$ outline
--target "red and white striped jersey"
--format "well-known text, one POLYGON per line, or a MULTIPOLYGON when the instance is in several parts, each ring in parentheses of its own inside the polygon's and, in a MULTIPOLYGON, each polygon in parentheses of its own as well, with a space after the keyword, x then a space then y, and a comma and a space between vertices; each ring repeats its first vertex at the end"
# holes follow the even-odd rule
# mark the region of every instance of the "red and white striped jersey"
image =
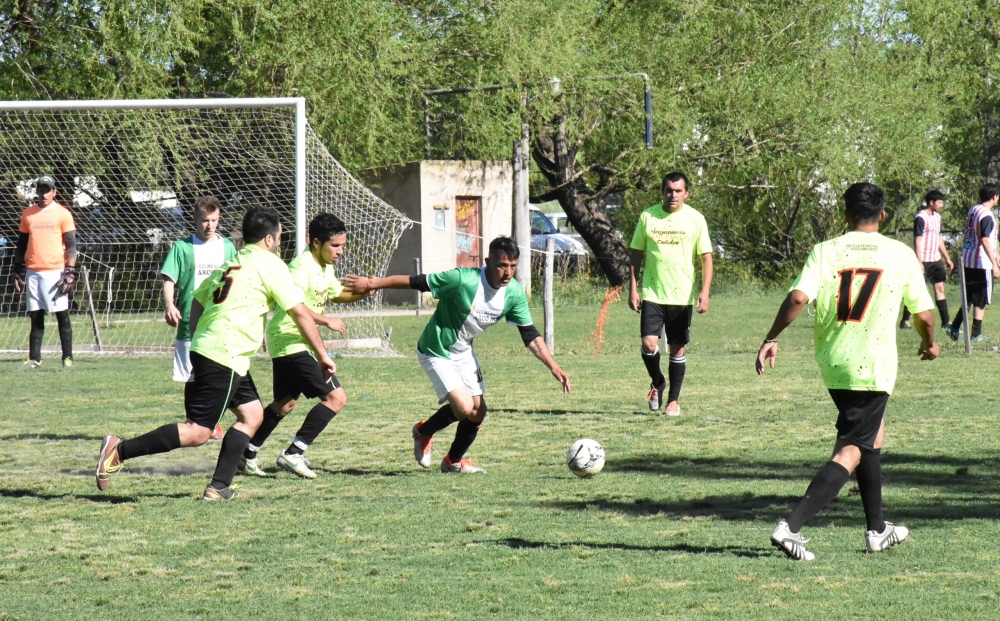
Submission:
POLYGON ((992 266, 989 256, 980 242, 981 237, 987 237, 992 248, 995 252, 997 248, 997 219, 989 208, 981 204, 977 204, 970 208, 965 223, 962 256, 963 266, 973 268, 992 270, 992 266))
POLYGON ((914 225, 915 251, 918 259, 922 262, 935 262, 941 260, 940 246, 941 234, 941 216, 937 213, 930 213, 926 210, 919 210, 914 218, 914 225), (920 244, 916 243, 917 237, 921 237, 920 244))

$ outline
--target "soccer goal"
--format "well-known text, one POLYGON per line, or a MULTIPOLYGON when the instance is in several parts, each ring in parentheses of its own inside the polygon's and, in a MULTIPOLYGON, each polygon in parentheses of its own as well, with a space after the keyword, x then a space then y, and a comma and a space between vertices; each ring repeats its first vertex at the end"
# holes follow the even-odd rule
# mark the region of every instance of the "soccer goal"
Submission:
MULTIPOLYGON (((171 353, 175 331, 164 323, 160 268, 172 241, 192 235, 190 216, 197 197, 212 194, 224 204, 219 232, 241 246, 240 220, 247 207, 273 206, 283 219, 283 258, 287 261, 306 248, 307 223, 316 212, 331 211, 347 223, 349 243, 337 266, 338 274, 384 275, 402 233, 414 223, 370 192, 334 159, 307 123, 304 98, 267 99, 0 102, 0 287, 0 355, 8 357, 26 355, 29 329, 24 298, 9 283, 21 211, 34 201, 34 180, 43 173, 55 177, 58 201, 72 209, 78 231, 80 278, 73 305, 74 349, 77 353, 171 353)), ((354 304, 327 311, 347 315, 348 339, 328 342, 329 347, 345 354, 394 355, 382 322, 380 294, 354 304)), ((42 349, 58 350, 58 334, 51 316, 42 349)))

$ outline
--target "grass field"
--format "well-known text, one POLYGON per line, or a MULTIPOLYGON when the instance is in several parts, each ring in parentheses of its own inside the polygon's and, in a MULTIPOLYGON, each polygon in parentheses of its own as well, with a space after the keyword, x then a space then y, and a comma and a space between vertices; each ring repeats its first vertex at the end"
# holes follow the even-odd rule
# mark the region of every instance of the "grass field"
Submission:
MULTIPOLYGON (((782 296, 778 294, 716 295, 709 315, 695 317, 680 419, 650 414, 643 399, 649 384, 638 355, 638 318, 621 302, 612 309, 603 353, 596 357, 589 336, 598 312, 595 305, 557 308, 557 358, 572 375, 574 392, 567 396, 522 346, 515 329, 500 326, 477 340, 492 412, 469 456, 489 471, 483 476, 447 476, 415 466, 409 427, 436 409, 432 391, 415 359, 340 359, 337 365, 351 402, 308 453, 320 478, 308 482, 276 470, 273 459, 298 427, 305 407, 279 428, 260 455, 274 477, 236 480, 250 497, 230 503, 196 502, 211 475, 218 444, 130 461, 105 494, 95 491, 93 472, 101 435, 132 436, 182 416, 181 388, 170 381, 168 358, 80 358, 74 371, 18 372, 19 361, 0 361, 0 500, 0 619, 710 619, 874 618, 879 619, 985 619, 1000 609, 1000 534, 996 394, 991 386, 1000 366, 992 346, 979 344, 971 359, 946 338, 940 360, 919 363, 914 332, 900 333, 900 378, 888 410, 884 461, 886 518, 911 527, 911 539, 880 555, 865 555, 860 498, 847 490, 804 531, 818 559, 810 563, 792 563, 767 544, 775 519, 787 514, 833 446, 835 413, 811 356, 811 320, 804 316, 783 335, 777 369, 760 379, 753 373, 753 357, 782 296), (562 463, 569 442, 584 435, 601 441, 609 455, 605 472, 590 480, 576 479, 562 463)), ((408 353, 425 320, 393 317, 394 343, 408 353)), ((269 363, 259 359, 252 370, 263 393, 270 385, 269 363)), ((987 313, 986 332, 999 342, 1000 313, 987 313)), ((447 430, 434 445, 437 459, 446 451, 453 431, 447 430)))

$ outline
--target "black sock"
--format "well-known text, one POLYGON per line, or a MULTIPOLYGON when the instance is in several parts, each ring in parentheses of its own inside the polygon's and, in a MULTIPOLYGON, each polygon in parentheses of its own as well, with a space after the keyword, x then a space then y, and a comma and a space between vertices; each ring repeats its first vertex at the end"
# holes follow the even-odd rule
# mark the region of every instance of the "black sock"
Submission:
POLYGON ((966 308, 960 308, 952 322, 951 326, 953 331, 961 329, 965 318, 966 308))
POLYGON ((836 497, 841 489, 850 477, 850 473, 843 466, 831 460, 816 474, 803 497, 787 519, 790 531, 797 534, 804 524, 814 517, 836 497))
POLYGON ((881 462, 880 449, 870 450, 862 449, 860 462, 855 472, 867 522, 867 530, 882 533, 885 527, 883 515, 881 462))
POLYGON ((945 299, 935 301, 938 308, 942 323, 942 325, 946 325, 949 323, 950 319, 947 300, 945 299))
POLYGON ((653 386, 661 386, 666 382, 660 366, 660 353, 658 348, 652 352, 648 352, 641 350, 642 356, 642 360, 646 368, 648 374, 651 379, 653 386))
POLYGON ((451 406, 446 403, 433 415, 419 426, 419 432, 423 435, 430 436, 447 427, 458 420, 451 410, 451 406))
POLYGON ((326 428, 329 422, 338 414, 323 403, 317 403, 308 413, 290 446, 285 451, 286 454, 300 454, 304 452, 307 447, 313 443, 321 432, 326 428))
POLYGON ((55 313, 57 319, 63 359, 70 358, 71 360, 73 356, 72 339, 72 325, 70 319, 69 310, 61 311, 55 313))
POLYGON ((669 391, 666 403, 668 404, 679 399, 681 388, 685 374, 686 368, 686 356, 683 355, 678 357, 671 356, 669 359, 668 369, 669 381, 669 391))
POLYGON ((904 305, 903 310, 902 318, 901 319, 901 323, 909 320, 911 316, 911 313, 908 308, 904 305))
POLYGON ((41 362, 41 347, 44 334, 44 324, 45 310, 29 311, 30 321, 29 346, 29 359, 41 362))
POLYGON ((476 423, 468 419, 464 419, 459 422, 457 428, 455 438, 449 450, 448 457, 452 463, 458 463, 462 458, 475 440, 477 436, 481 423, 476 423))
POLYGON ((125 460, 137 457, 168 452, 181 447, 178 424, 172 423, 160 427, 137 437, 121 442, 118 446, 118 453, 121 460, 125 460))
POLYGON ((974 319, 973 322, 972 332, 971 336, 980 336, 982 331, 982 327, 983 319, 974 319))
POLYGON ((282 417, 269 406, 265 407, 263 421, 253 437, 249 442, 247 447, 243 454, 245 458, 250 459, 255 458, 257 453, 281 421, 282 417))
POLYGON ((230 427, 223 438, 216 468, 210 485, 216 489, 223 489, 230 486, 237 470, 241 456, 250 441, 249 435, 232 427, 230 427))

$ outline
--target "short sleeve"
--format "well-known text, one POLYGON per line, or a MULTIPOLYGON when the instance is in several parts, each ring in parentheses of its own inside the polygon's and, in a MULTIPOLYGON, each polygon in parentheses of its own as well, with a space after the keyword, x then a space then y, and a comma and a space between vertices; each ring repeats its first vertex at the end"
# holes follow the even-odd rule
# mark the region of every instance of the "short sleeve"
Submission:
POLYGON ((224 262, 227 262, 237 254, 237 251, 234 244, 227 238, 223 238, 224 248, 224 262))
POLYGON ((819 246, 814 246, 810 252, 804 265, 802 270, 789 289, 789 292, 796 290, 800 291, 806 295, 810 301, 816 299, 821 282, 821 273, 820 269, 821 261, 819 246))
POLYGON ((338 297, 343 293, 344 289, 343 285, 339 279, 335 277, 331 276, 330 283, 330 287, 328 291, 327 298, 328 300, 332 300, 338 297))
POLYGON ((530 313, 527 299, 523 289, 516 281, 511 281, 507 288, 507 298, 505 302, 504 316, 508 322, 518 326, 527 326, 533 324, 533 319, 530 313))
POLYGON ((462 273, 460 269, 456 268, 442 272, 438 272, 427 275, 427 281, 434 298, 439 299, 447 297, 460 289, 462 282, 462 273))
POLYGON ((918 216, 914 218, 913 234, 914 238, 924 236, 926 224, 924 218, 918 216))
POLYGON ((645 251, 647 247, 646 225, 647 215, 644 211, 640 216, 635 229, 630 245, 630 249, 641 251, 645 251))
POLYGON ((75 223, 71 212, 67 209, 63 207, 63 216, 60 221, 60 227, 62 233, 66 233, 76 231, 75 223))
POLYGON ((30 229, 27 222, 27 214, 25 210, 21 215, 19 229, 19 233, 30 234, 30 229))
POLYGON ((276 306, 286 311, 304 301, 304 293, 302 288, 295 284, 290 276, 288 267, 275 255, 273 261, 269 261, 266 273, 262 273, 263 283, 276 306))
POLYGON ((165 259, 160 271, 164 275, 168 277, 175 283, 179 280, 182 269, 181 260, 181 253, 178 242, 174 242, 165 259))
POLYGON ((979 232, 981 238, 986 237, 990 237, 993 231, 994 225, 993 219, 990 215, 986 215, 980 219, 979 226, 979 232))
POLYGON ((700 219, 700 230, 696 246, 696 254, 700 256, 701 255, 712 252, 712 246, 708 229, 707 222, 702 216, 700 219))

